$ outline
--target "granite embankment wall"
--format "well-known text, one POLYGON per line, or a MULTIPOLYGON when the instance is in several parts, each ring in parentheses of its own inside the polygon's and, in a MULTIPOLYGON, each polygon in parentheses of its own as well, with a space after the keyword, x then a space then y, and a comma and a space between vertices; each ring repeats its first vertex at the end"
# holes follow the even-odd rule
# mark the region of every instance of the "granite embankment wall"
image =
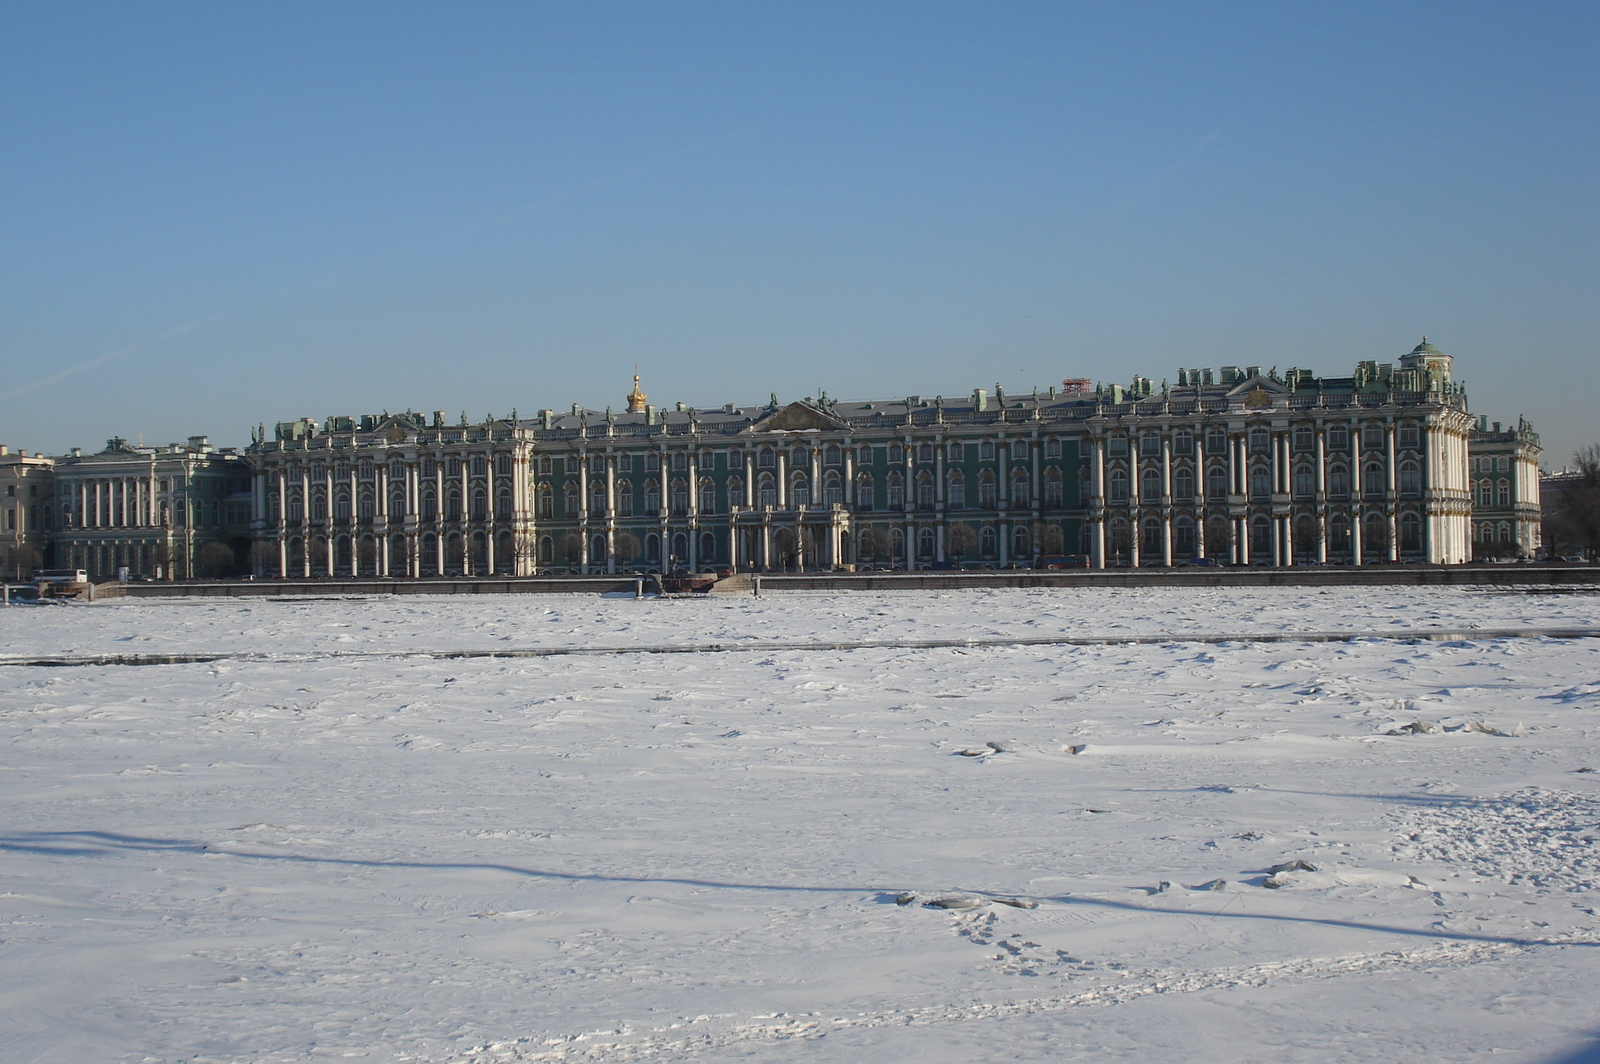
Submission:
MULTIPOLYGON (((764 591, 864 591, 987 588, 1154 587, 1419 586, 1423 585, 1600 588, 1600 565, 1486 565, 1478 566, 1384 567, 1337 568, 1315 567, 1233 569, 1186 568, 1173 569, 876 573, 761 574, 752 582, 764 591)), ((425 595, 572 594, 634 593, 639 585, 634 577, 560 577, 412 580, 376 579, 246 580, 206 582, 97 585, 95 598, 201 596, 290 598, 421 594, 425 595)))

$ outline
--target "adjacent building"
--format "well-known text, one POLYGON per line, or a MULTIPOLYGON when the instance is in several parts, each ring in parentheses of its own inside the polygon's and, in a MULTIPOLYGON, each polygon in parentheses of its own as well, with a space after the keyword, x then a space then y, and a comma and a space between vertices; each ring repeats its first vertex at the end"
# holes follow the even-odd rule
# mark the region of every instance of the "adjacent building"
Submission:
POLYGON ((222 576, 249 572, 251 504, 249 467, 243 455, 231 448, 213 449, 205 436, 193 436, 185 443, 156 447, 136 445, 115 437, 98 454, 85 454, 75 447, 69 455, 55 459, 56 529, 54 537, 54 565, 87 570, 93 580, 115 579, 120 571, 159 578, 222 576))
POLYGON ((1520 418, 1516 427, 1503 429, 1499 421, 1492 424, 1482 415, 1469 436, 1469 477, 1473 499, 1472 528, 1472 554, 1474 558, 1534 558, 1541 550, 1541 489, 1539 461, 1542 452, 1539 437, 1528 421, 1520 418))
POLYGON ((14 453, 6 446, 0 444, 0 579, 24 580, 49 563, 54 520, 54 464, 51 458, 21 450, 14 453))
POLYGON ((1092 567, 1162 565, 1203 558, 1262 565, 1464 562, 1470 558, 1473 497, 1467 467, 1473 422, 1447 356, 1425 341, 1392 364, 1361 362, 1344 378, 1256 367, 1178 370, 1176 385, 1136 376, 1128 387, 1067 380, 1059 390, 849 401, 820 397, 754 407, 656 407, 635 382, 621 412, 582 409, 454 424, 412 413, 286 422, 259 434, 249 451, 257 569, 268 574, 474 575, 712 566, 761 570, 870 565, 892 567, 1035 564, 1047 556, 1082 555, 1092 567))

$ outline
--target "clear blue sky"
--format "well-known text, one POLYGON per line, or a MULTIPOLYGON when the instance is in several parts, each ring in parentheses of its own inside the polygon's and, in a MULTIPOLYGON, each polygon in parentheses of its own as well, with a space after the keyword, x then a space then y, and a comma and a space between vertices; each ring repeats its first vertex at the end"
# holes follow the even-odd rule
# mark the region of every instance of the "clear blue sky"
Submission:
POLYGON ((4 3, 0 15, 0 443, 55 452, 118 435, 159 443, 199 433, 240 445, 257 422, 409 408, 482 414, 621 404, 636 363, 652 401, 707 405, 815 395, 878 397, 1043 387, 1065 376, 1175 378, 1177 367, 1258 364, 1344 375, 1358 359, 1395 360, 1424 335, 1455 356, 1477 412, 1537 423, 1553 466, 1600 436, 1597 418, 1597 190, 1600 186, 1600 5, 1578 4, 560 3, 4 3))

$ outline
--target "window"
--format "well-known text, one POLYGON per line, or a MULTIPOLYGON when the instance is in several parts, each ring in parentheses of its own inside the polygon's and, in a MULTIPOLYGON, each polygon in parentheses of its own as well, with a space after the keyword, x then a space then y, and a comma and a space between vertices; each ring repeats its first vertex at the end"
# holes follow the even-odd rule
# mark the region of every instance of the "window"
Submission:
POLYGON ((1302 464, 1295 467, 1294 474, 1294 494, 1301 498, 1308 498, 1314 495, 1315 489, 1315 479, 1313 467, 1308 464, 1302 464))
POLYGON ((991 440, 983 440, 979 446, 979 457, 981 461, 993 461, 996 456, 995 442, 991 440))
MULTIPOLYGON (((550 475, 552 471, 552 459, 548 456, 541 456, 538 461, 538 473, 542 475, 550 475)), ((430 458, 424 465, 425 476, 433 476, 433 462, 430 458)))
POLYGON ((1010 501, 1013 506, 1026 507, 1030 505, 1030 481, 1026 473, 1019 471, 1013 475, 1011 486, 1011 496, 1010 501))
POLYGON ((496 498, 496 518, 503 520, 509 520, 513 514, 513 505, 512 494, 509 488, 501 488, 498 492, 496 498))
POLYGON ((904 508, 905 502, 905 492, 903 479, 897 472, 889 476, 886 483, 886 507, 891 510, 899 510, 904 508))
POLYGON ((631 482, 627 480, 619 480, 616 486, 617 512, 622 516, 634 516, 634 497, 631 482))
POLYGON ((327 504, 325 496, 320 493, 312 495, 311 510, 311 517, 313 521, 318 522, 326 521, 327 515, 327 504))
POLYGON ((932 508, 934 504, 934 484, 932 476, 925 471, 918 476, 916 484, 917 504, 919 508, 932 508))
POLYGON ((888 448, 888 462, 892 465, 899 465, 903 463, 905 458, 905 451, 901 444, 895 443, 888 448))
POLYGON ((1265 428, 1254 428, 1249 433, 1249 449, 1251 454, 1269 454, 1271 447, 1270 433, 1265 428))
POLYGON ((1293 434, 1293 446, 1296 451, 1307 452, 1314 450, 1314 438, 1313 429, 1305 424, 1294 427, 1293 434))
POLYGON ((1370 422, 1362 426, 1362 442, 1364 449, 1371 450, 1381 449, 1384 445, 1384 428, 1382 424, 1374 422, 1370 422))
POLYGON ((1363 468, 1362 488, 1363 494, 1367 496, 1383 495, 1386 487, 1384 469, 1382 465, 1373 461, 1363 468))
POLYGON ((1329 496, 1344 497, 1350 495, 1350 481, 1348 469, 1342 464, 1335 464, 1329 467, 1328 474, 1327 488, 1329 496))
POLYGON ((1332 451, 1342 452, 1349 450, 1349 431, 1347 426, 1341 425, 1334 425, 1327 428, 1327 447, 1332 451))
MULTIPOLYGON (((537 498, 538 516, 542 518, 554 518, 553 492, 548 485, 540 487, 537 498)), ((432 494, 424 495, 425 519, 431 520, 434 501, 432 494)))
POLYGON ((1496 501, 1498 505, 1503 507, 1511 505, 1511 490, 1509 481, 1503 479, 1498 482, 1496 493, 1496 501))
POLYGON ((1123 469, 1115 469, 1110 472, 1109 482, 1109 497, 1111 502, 1128 502, 1129 486, 1128 475, 1123 469))
POLYGON ((1162 478, 1160 470, 1154 467, 1147 467, 1143 472, 1141 479, 1140 494, 1142 501, 1157 501, 1161 498, 1162 478))
POLYGON ((481 455, 472 457, 471 464, 472 476, 481 478, 487 475, 487 459, 481 455))
POLYGON ((1221 427, 1213 427, 1207 431, 1206 440, 1206 448, 1208 453, 1219 455, 1226 453, 1228 446, 1227 435, 1221 427))
POLYGON ((806 475, 801 472, 796 472, 791 476, 788 500, 789 508, 794 509, 810 505, 810 495, 808 481, 806 475))
POLYGON ((869 512, 874 509, 874 496, 875 492, 874 479, 870 473, 863 472, 856 478, 856 506, 858 510, 869 512))
POLYGON ((369 523, 373 520, 374 512, 374 496, 364 490, 358 498, 358 519, 364 523, 369 523))
POLYGON ((980 553, 986 556, 994 556, 997 552, 997 537, 995 529, 991 526, 986 525, 980 530, 979 543, 980 553))
POLYGON ((1419 427, 1413 423, 1405 423, 1399 427, 1397 436, 1399 445, 1405 447, 1414 448, 1419 445, 1419 427))
POLYGON ((934 460, 934 448, 932 444, 928 443, 923 443, 917 447, 917 461, 921 463, 927 463, 931 464, 934 460))
POLYGON ((1128 451, 1128 441, 1125 435, 1113 435, 1108 438, 1108 453, 1115 455, 1126 455, 1128 451))
POLYGON ((1493 491, 1491 482, 1487 480, 1478 482, 1477 489, 1478 505, 1482 507, 1488 507, 1492 505, 1493 491))
MULTIPOLYGON (((580 498, 578 488, 575 483, 569 483, 564 493, 564 516, 573 517, 578 514, 580 507, 580 498)), ((453 488, 446 496, 446 520, 454 521, 459 519, 459 495, 453 488)))
POLYGON ((1178 430, 1173 435, 1172 439, 1174 453, 1183 455, 1192 454, 1194 449, 1194 438, 1190 430, 1178 430))
POLYGON ((1061 506, 1063 502, 1063 485, 1062 476, 1059 470, 1053 469, 1046 474, 1044 486, 1044 505, 1049 506, 1061 506))
POLYGON ((947 506, 952 509, 964 509, 966 505, 966 482, 963 473, 959 470, 951 470, 947 476, 947 506))
POLYGON ((946 457, 949 462, 961 462, 964 458, 964 449, 961 443, 952 441, 947 444, 946 451, 946 457))
POLYGON ((842 453, 839 447, 834 445, 830 445, 824 449, 824 464, 830 466, 839 466, 842 462, 842 453))
POLYGON ((604 480, 594 479, 589 482, 589 510, 591 514, 598 515, 604 514, 606 510, 606 492, 604 480))
POLYGON ((1173 473, 1173 485, 1174 497, 1178 502, 1191 502, 1194 496, 1195 480, 1193 472, 1188 466, 1180 466, 1173 473))
POLYGON ((1195 556, 1197 552, 1196 527, 1193 521, 1188 518, 1180 518, 1174 524, 1174 553, 1176 557, 1187 558, 1195 556))
POLYGON ((1414 462, 1408 461, 1401 463, 1399 471, 1399 488, 1402 494, 1413 497, 1420 494, 1421 488, 1420 467, 1414 462))
POLYGON ((1061 458, 1063 452, 1061 439, 1058 437, 1049 437, 1045 439, 1043 451, 1045 459, 1057 459, 1061 458))
POLYGON ((776 481, 770 473, 762 473, 758 481, 757 490, 757 505, 764 508, 775 508, 777 503, 776 481))
POLYGON ((606 469, 606 460, 604 454, 596 454, 589 456, 587 464, 589 472, 591 476, 604 476, 606 469))
POLYGON ((842 482, 836 472, 829 472, 826 476, 824 483, 824 496, 823 501, 825 506, 833 506, 842 505, 844 501, 842 482))
POLYGON ((670 457, 670 464, 672 472, 686 472, 688 465, 688 456, 686 452, 680 451, 674 451, 670 457))
POLYGON ((1271 494, 1271 479, 1268 469, 1263 466, 1258 466, 1251 471, 1249 483, 1251 496, 1257 498, 1265 498, 1271 494))
POLYGON ((1401 516, 1400 522, 1401 550, 1409 552, 1416 552, 1422 550, 1422 528, 1420 519, 1416 513, 1408 512, 1401 516))
POLYGON ((701 477, 698 482, 698 490, 697 509, 704 514, 717 514, 716 495, 714 481, 709 477, 701 477))
POLYGON ((1146 433, 1141 438, 1140 444, 1141 454, 1148 456, 1159 456, 1161 452, 1161 443, 1159 435, 1155 433, 1146 433))
POLYGON ((1013 537, 1012 552, 1014 558, 1024 558, 1032 555, 1031 537, 1027 526, 1019 524, 1013 530, 1012 539, 1013 537))
POLYGON ((985 509, 994 509, 997 505, 997 487, 994 475, 991 470, 985 469, 980 472, 979 483, 979 507, 985 509))
POLYGON ((687 513, 689 500, 689 490, 687 482, 682 478, 674 478, 671 484, 671 505, 673 514, 681 516, 687 513))
POLYGON ((503 476, 507 476, 511 474, 511 455, 503 453, 496 456, 495 464, 497 474, 503 476))
POLYGON ((923 527, 918 534, 919 554, 924 558, 931 558, 934 553, 935 535, 931 528, 923 527))
POLYGON ((661 468, 661 456, 658 452, 652 451, 645 455, 645 472, 659 472, 661 468))
POLYGON ((1207 476, 1207 494, 1210 499, 1219 500, 1226 498, 1228 494, 1228 481, 1226 469, 1222 464, 1216 464, 1210 467, 1207 476))
POLYGON ((1508 472, 1510 467, 1509 458, 1505 456, 1501 456, 1495 459, 1495 469, 1499 472, 1508 472))
POLYGON ((1145 559, 1160 559, 1163 555, 1163 533, 1162 526, 1159 520, 1153 517, 1144 521, 1142 528, 1141 552, 1145 559))
POLYGON ((744 483, 741 477, 734 476, 729 478, 726 485, 728 496, 729 507, 742 507, 746 505, 744 495, 744 483))

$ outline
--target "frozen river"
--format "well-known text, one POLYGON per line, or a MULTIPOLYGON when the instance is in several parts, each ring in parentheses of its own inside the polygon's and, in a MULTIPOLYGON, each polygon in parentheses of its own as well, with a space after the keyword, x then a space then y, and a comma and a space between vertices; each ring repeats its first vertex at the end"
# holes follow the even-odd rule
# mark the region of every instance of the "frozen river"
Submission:
POLYGON ((1600 639, 1409 639, 1432 630, 1600 626, 1600 597, 1414 588, 917 592, 666 601, 554 596, 293 601, 144 601, 0 611, 1 657, 245 652, 257 658, 151 667, 1 667, 0 1062, 655 1061, 1555 1061, 1592 1043, 1600 1025, 1600 639), (1077 637, 1172 636, 1152 645, 766 650, 775 642, 1077 637), (443 651, 710 644, 749 646, 747 653, 447 659, 443 651), (1394 635, 1341 642, 1195 642, 1184 636, 1335 631, 1394 635))

